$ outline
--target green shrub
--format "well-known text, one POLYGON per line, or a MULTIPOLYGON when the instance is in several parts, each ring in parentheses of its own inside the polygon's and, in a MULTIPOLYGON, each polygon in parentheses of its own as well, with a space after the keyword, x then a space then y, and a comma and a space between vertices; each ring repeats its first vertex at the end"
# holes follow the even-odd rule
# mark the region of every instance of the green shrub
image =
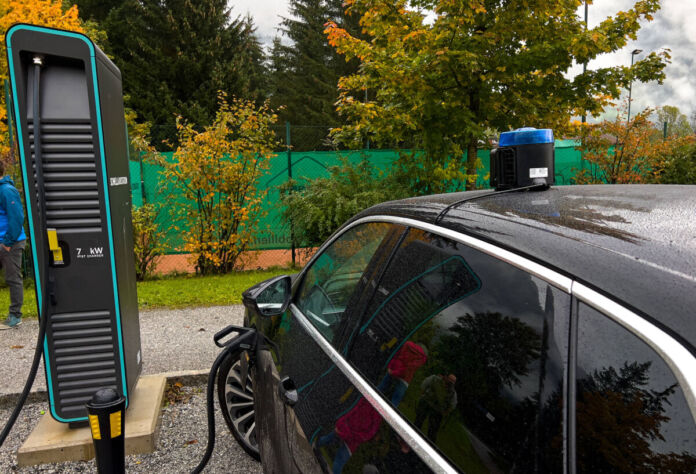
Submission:
POLYGON ((672 184, 696 184, 696 144, 683 148, 668 158, 661 174, 658 179, 659 183, 672 184))
POLYGON ((281 204, 286 207, 282 214, 285 222, 292 225, 296 246, 316 246, 322 243, 347 220, 359 212, 375 204, 400 197, 388 177, 381 176, 366 158, 354 165, 344 158, 341 165, 329 168, 330 177, 312 180, 292 181, 281 186, 281 204))
POLYGON ((137 280, 141 281, 150 276, 154 272, 156 265, 157 257, 163 254, 165 250, 164 241, 164 231, 160 230, 157 222, 159 211, 159 206, 152 204, 146 204, 133 210, 132 216, 135 260, 136 276, 137 280))

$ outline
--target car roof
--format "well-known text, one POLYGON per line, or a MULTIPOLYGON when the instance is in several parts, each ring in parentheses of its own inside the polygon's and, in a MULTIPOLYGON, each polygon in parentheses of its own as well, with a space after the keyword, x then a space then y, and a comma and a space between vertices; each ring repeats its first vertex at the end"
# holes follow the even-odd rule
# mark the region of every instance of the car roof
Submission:
POLYGON ((386 215, 415 219, 474 236, 523 255, 582 282, 635 310, 682 342, 694 353, 696 344, 696 186, 656 185, 588 185, 584 186, 560 186, 541 191, 494 192, 490 190, 433 195, 383 203, 363 211, 353 220, 369 216, 386 215))

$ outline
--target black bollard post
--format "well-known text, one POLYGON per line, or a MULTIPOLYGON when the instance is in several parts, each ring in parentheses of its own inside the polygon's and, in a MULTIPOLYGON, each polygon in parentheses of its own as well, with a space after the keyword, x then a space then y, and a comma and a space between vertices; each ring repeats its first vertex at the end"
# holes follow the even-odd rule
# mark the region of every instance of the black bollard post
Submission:
POLYGON ((101 389, 95 393, 91 400, 87 405, 89 420, 95 451, 95 459, 98 474, 118 474, 125 473, 125 399, 115 389, 101 389))

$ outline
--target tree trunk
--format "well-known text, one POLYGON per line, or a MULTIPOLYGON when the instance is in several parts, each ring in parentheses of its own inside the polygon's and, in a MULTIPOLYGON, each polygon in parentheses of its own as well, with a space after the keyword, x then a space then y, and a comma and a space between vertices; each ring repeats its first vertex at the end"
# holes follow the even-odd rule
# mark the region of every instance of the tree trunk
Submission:
MULTIPOLYGON (((469 178, 477 173, 476 163, 477 157, 477 151, 478 139, 475 137, 471 138, 467 146, 467 152, 466 173, 469 178)), ((476 188, 476 179, 467 179, 465 187, 465 190, 472 190, 476 188)))
MULTIPOLYGON (((468 191, 476 188, 476 180, 475 176, 477 173, 476 162, 477 158, 478 136, 474 135, 469 137, 469 141, 467 147, 467 158, 466 173, 468 177, 465 188, 468 191)), ((480 94, 481 86, 480 81, 478 81, 473 87, 469 89, 469 104, 472 114, 479 119, 481 114, 480 109, 480 94)), ((481 120, 477 120, 477 123, 481 123, 481 120)))

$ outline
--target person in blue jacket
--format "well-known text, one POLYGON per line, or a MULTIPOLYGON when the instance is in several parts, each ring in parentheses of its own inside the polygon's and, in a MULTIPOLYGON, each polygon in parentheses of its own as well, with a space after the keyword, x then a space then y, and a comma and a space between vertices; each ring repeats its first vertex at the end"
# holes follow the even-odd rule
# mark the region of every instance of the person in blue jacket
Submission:
POLYGON ((0 176, 4 176, 0 180, 0 261, 5 273, 5 280, 10 290, 10 301, 9 314, 4 323, 0 323, 0 330, 4 330, 14 328, 21 324, 23 299, 23 283, 21 265, 22 256, 26 243, 26 236, 23 228, 24 212, 19 192, 14 186, 13 180, 9 176, 5 176, 4 164, 0 161, 0 176))

